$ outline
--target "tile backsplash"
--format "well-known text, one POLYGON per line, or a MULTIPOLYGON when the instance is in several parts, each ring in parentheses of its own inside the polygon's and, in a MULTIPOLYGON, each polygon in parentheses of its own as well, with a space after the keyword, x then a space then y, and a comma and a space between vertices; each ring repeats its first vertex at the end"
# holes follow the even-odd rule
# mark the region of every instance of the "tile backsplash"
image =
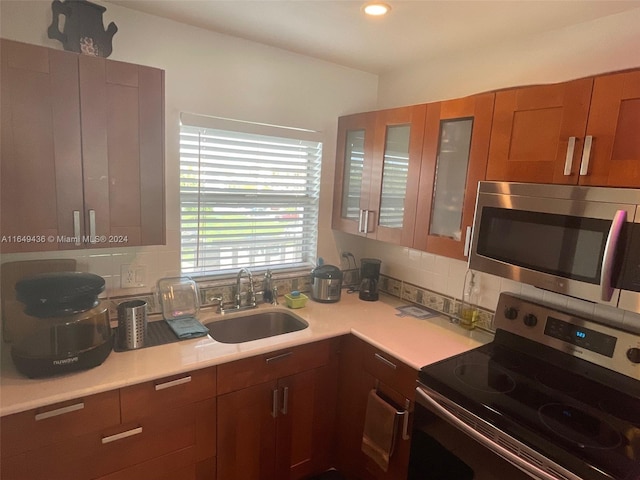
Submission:
POLYGON ((130 247, 59 251, 55 252, 39 252, 8 254, 2 255, 2 263, 16 261, 67 258, 76 259, 78 271, 89 272, 99 275, 105 279, 106 288, 102 298, 137 295, 142 295, 154 290, 157 282, 160 278, 180 276, 180 257, 179 232, 167 229, 167 245, 155 246, 130 247), (123 273, 129 270, 138 273, 138 277, 134 287, 123 287, 123 273))
MULTIPOLYGON (((466 262, 372 240, 335 232, 339 252, 353 251, 357 260, 368 257, 381 259, 381 290, 404 300, 440 311, 455 317, 462 294, 467 266, 466 262)), ((109 299, 112 312, 120 301, 130 297, 141 298, 147 301, 150 313, 160 313, 160 306, 154 294, 156 283, 160 278, 180 276, 179 232, 167 230, 167 246, 131 247, 112 249, 41 252, 2 255, 2 262, 25 260, 60 258, 76 258, 78 270, 97 274, 105 278, 107 288, 101 298, 109 299), (135 288, 122 288, 123 273, 131 272, 142 272, 142 277, 135 288)), ((640 333, 640 314, 597 304, 538 289, 534 287, 484 273, 478 273, 480 319, 482 328, 491 329, 493 314, 500 292, 507 291, 541 301, 603 323, 640 333)), ((200 283, 202 305, 211 305, 213 297, 222 297, 226 303, 232 301, 234 295, 235 279, 227 279, 200 283)), ((298 273, 291 275, 274 274, 274 282, 281 296, 293 290, 310 292, 310 279, 307 275, 298 273)), ((345 273, 344 285, 350 284, 357 285, 358 270, 353 263, 345 260, 341 266, 345 273)), ((261 290, 260 275, 255 275, 255 289, 261 290)))
MULTIPOLYGON (((429 306, 429 302, 435 302, 437 310, 452 314, 458 305, 453 299, 461 299, 467 267, 467 262, 377 241, 336 232, 336 241, 341 252, 348 251, 355 253, 358 259, 370 257, 381 259, 381 274, 389 279, 389 293, 424 305, 429 306), (448 298, 452 303, 442 305, 444 309, 437 308, 448 298)), ((547 291, 528 285, 477 271, 477 285, 479 290, 478 303, 485 329, 490 323, 489 317, 494 312, 500 293, 504 291, 524 296, 532 300, 542 302, 598 322, 631 331, 640 333, 640 314, 547 291)))

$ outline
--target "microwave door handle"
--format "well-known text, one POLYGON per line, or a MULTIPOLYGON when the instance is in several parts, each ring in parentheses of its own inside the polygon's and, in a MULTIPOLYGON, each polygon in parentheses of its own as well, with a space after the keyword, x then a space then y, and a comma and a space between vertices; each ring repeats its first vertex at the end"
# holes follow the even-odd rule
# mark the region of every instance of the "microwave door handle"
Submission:
POLYGON ((614 216, 608 235, 605 247, 601 270, 601 276, 600 280, 601 290, 601 299, 604 301, 610 301, 612 297, 614 288, 613 285, 613 273, 615 260, 622 228, 626 220, 626 210, 618 210, 614 216))

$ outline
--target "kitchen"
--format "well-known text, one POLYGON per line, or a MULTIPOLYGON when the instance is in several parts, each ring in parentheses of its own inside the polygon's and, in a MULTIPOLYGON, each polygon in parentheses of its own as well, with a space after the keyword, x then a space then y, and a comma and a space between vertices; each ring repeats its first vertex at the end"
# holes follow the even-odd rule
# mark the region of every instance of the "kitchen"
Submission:
MULTIPOLYGON (((110 295, 148 293, 148 288, 119 290, 121 264, 147 265, 147 285, 153 285, 158 278, 178 275, 179 256, 178 195, 177 169, 173 167, 178 157, 178 138, 168 132, 176 132, 181 112, 193 112, 264 123, 302 127, 323 132, 324 157, 321 184, 318 254, 330 263, 340 264, 340 252, 351 251, 362 257, 382 258, 383 273, 391 277, 459 298, 466 269, 464 262, 343 234, 321 226, 330 225, 337 118, 344 114, 450 98, 511 86, 560 81, 638 66, 637 52, 629 46, 637 45, 638 8, 543 33, 517 41, 470 50, 461 50, 447 57, 412 65, 400 71, 377 75, 192 27, 134 11, 116 3, 106 3, 105 25, 114 20, 120 29, 114 38, 114 59, 161 68, 167 71, 165 101, 166 129, 166 194, 167 246, 115 249, 97 254, 85 251, 70 253, 85 269, 105 277, 110 295)), ((38 45, 56 46, 45 34, 50 20, 50 2, 3 2, 1 6, 3 37, 38 45)), ((481 278, 481 307, 494 310, 500 290, 528 290, 528 287, 487 275, 481 278)), ((45 254, 3 255, 3 261, 46 258, 45 254)))

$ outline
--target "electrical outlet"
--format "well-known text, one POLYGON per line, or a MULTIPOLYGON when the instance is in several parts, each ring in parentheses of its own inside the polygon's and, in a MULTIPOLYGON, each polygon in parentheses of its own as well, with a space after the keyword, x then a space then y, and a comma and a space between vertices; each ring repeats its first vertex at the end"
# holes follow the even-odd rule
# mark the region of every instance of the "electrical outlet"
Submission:
POLYGON ((137 288, 145 286, 146 278, 146 265, 127 264, 123 264, 121 267, 121 288, 137 288))

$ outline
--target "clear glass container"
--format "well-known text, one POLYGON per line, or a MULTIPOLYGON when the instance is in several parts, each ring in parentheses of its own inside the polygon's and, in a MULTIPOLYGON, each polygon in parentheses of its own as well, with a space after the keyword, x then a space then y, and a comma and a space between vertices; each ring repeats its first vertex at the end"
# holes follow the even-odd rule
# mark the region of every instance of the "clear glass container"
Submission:
POLYGON ((158 291, 159 299, 164 319, 169 320, 188 317, 195 317, 198 313, 200 304, 197 284, 189 277, 173 277, 171 278, 165 278, 158 281, 158 291))

